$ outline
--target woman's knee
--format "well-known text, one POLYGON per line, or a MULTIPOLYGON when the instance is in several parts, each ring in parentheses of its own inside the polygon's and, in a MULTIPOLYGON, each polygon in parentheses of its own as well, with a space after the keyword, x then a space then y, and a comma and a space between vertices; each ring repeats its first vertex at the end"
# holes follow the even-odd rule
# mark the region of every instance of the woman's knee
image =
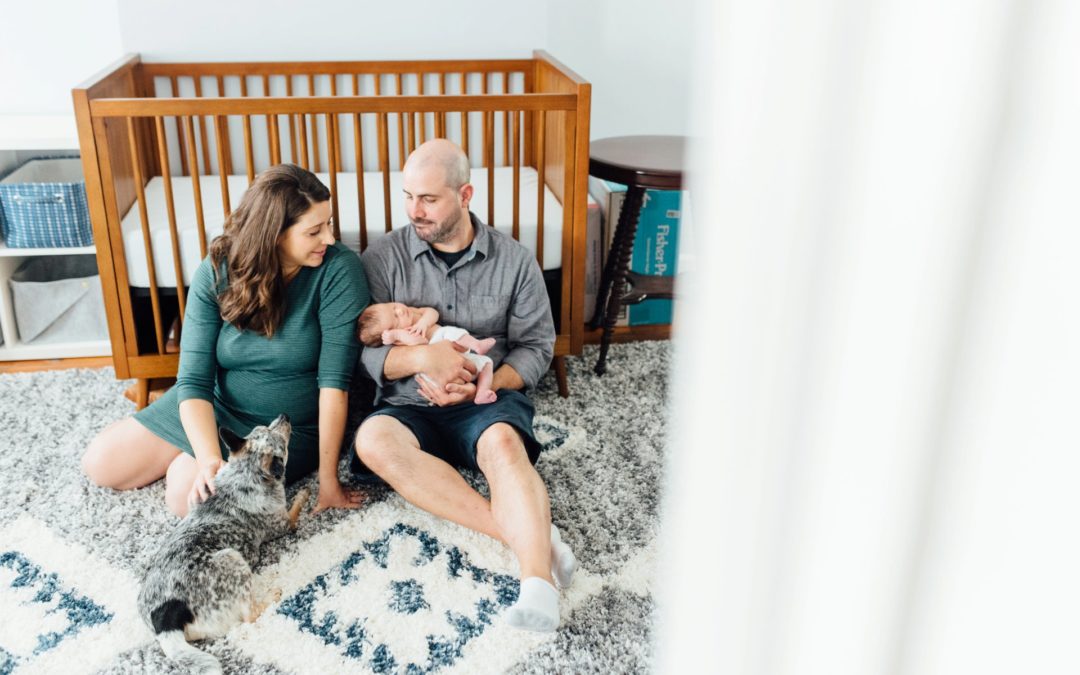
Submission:
POLYGON ((115 440, 114 425, 101 431, 90 443, 80 460, 80 465, 83 472, 91 482, 100 487, 118 488, 122 482, 124 477, 119 469, 121 461, 119 449, 115 440))
POLYGON ((189 509, 188 504, 188 497, 198 468, 193 457, 182 453, 170 463, 165 475, 166 491, 165 500, 168 507, 174 514, 181 518, 185 517, 189 509))
POLYGON ((170 487, 167 483, 165 500, 167 506, 172 513, 180 518, 184 518, 187 514, 189 509, 187 499, 187 492, 178 488, 170 487))

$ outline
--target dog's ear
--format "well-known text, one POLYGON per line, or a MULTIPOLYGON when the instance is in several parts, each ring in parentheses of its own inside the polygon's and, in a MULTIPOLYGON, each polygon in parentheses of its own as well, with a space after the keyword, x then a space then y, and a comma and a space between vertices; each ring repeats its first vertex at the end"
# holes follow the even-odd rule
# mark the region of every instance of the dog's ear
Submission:
POLYGON ((229 448, 230 454, 239 454, 245 443, 245 439, 239 436, 227 427, 221 426, 219 429, 219 436, 222 442, 229 448))

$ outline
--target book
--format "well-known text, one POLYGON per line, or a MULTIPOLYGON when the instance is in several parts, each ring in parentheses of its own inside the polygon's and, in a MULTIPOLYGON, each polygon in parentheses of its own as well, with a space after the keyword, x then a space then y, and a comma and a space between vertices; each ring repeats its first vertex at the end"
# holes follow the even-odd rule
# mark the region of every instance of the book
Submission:
POLYGON ((595 310, 603 266, 602 260, 603 248, 601 243, 602 231, 602 216, 600 206, 591 196, 587 201, 586 238, 585 285, 584 314, 586 321, 590 321, 595 310))

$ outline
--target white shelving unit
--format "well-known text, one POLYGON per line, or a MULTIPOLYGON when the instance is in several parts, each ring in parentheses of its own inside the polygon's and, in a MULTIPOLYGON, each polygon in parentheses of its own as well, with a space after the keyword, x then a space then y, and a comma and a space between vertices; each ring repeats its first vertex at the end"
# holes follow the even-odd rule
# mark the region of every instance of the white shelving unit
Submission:
MULTIPOLYGON (((41 343, 24 343, 19 340, 9 281, 12 274, 23 261, 31 258, 76 255, 95 255, 95 247, 20 249, 7 248, 0 240, 0 334, 4 340, 0 344, 0 361, 49 359, 109 355, 112 349, 108 340, 41 343)), ((34 116, 12 116, 0 115, 0 173, 4 173, 29 157, 62 153, 78 154, 78 141, 74 115, 34 116)))

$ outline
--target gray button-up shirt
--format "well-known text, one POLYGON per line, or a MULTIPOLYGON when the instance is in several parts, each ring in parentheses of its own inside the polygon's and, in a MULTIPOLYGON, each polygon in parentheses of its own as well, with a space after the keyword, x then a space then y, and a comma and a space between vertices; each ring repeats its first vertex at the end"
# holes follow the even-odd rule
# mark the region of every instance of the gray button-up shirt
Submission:
MULTIPOLYGON (((432 307, 439 312, 439 325, 454 325, 464 328, 477 338, 493 337, 497 341, 488 353, 497 369, 503 363, 510 364, 529 388, 533 388, 548 368, 554 351, 555 333, 550 304, 539 265, 530 252, 511 237, 489 227, 470 213, 475 236, 469 252, 449 268, 415 232, 411 224, 397 229, 368 246, 362 257, 373 303, 399 302, 416 307, 432 307)), ((427 405, 413 377, 388 381, 384 376, 385 359, 391 347, 364 347, 361 358, 363 365, 378 386, 377 401, 395 405, 427 405)))

